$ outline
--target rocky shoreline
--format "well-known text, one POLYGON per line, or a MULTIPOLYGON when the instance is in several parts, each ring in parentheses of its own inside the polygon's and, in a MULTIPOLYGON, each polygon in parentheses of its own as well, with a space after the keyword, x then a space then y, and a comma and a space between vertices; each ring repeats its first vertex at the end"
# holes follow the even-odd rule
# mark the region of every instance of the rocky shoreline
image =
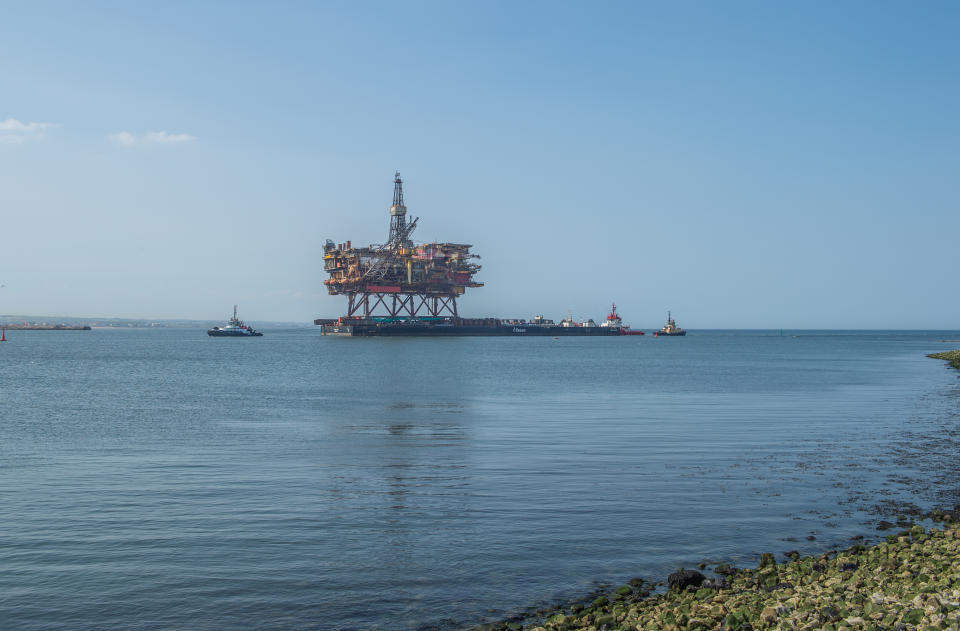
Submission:
MULTIPOLYGON (((846 550, 831 550, 816 556, 801 557, 796 551, 787 552, 783 563, 777 563, 773 554, 763 553, 756 568, 740 569, 725 564, 713 565, 710 578, 698 571, 681 569, 669 576, 665 591, 638 579, 586 603, 576 603, 539 615, 536 619, 505 621, 476 628, 481 630, 582 631, 667 631, 723 629, 733 631, 754 631, 758 629, 848 631, 939 629, 958 631, 960 619, 960 506, 951 511, 935 511, 923 516, 937 524, 929 529, 916 524, 868 547, 859 542, 846 550)), ((877 529, 885 529, 894 525, 882 521, 877 529)))
POLYGON ((956 369, 960 369, 960 350, 951 350, 953 351, 948 351, 930 354, 927 357, 944 360, 948 361, 950 366, 956 369))

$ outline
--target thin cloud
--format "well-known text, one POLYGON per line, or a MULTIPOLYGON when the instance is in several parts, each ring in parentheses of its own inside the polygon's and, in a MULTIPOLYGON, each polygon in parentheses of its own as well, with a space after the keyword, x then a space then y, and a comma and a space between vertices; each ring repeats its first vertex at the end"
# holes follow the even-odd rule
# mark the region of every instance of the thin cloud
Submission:
POLYGON ((126 131, 108 135, 108 142, 122 146, 133 146, 136 142, 136 137, 126 131))
POLYGON ((191 135, 183 133, 175 134, 169 134, 165 131, 158 132, 147 132, 144 136, 144 140, 147 142, 162 143, 180 143, 195 140, 195 137, 191 135))
POLYGON ((126 131, 122 131, 107 136, 109 142, 120 146, 131 147, 140 144, 179 144, 191 141, 196 140, 196 137, 185 133, 178 133, 172 134, 165 131, 151 132, 147 132, 139 136, 126 131))
POLYGON ((0 122, 0 144, 21 144, 29 140, 36 139, 42 137, 45 130, 57 125, 53 123, 37 122, 25 122, 12 118, 8 118, 0 122))
POLYGON ((0 132, 11 132, 32 133, 45 130, 55 124, 36 122, 24 123, 16 119, 9 118, 4 121, 0 121, 0 132))

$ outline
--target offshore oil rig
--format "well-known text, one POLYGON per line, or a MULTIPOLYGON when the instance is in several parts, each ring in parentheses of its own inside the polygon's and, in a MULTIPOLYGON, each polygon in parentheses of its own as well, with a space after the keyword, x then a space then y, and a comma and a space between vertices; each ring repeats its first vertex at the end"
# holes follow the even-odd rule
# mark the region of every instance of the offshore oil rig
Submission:
POLYGON ((445 314, 458 318, 456 299, 464 293, 466 287, 479 287, 484 284, 472 280, 481 267, 472 261, 481 257, 469 252, 471 245, 450 243, 434 243, 414 245, 410 237, 417 225, 419 218, 408 221, 403 196, 403 182, 398 171, 395 176, 393 202, 390 208, 390 230, 386 244, 353 249, 350 241, 336 245, 328 238, 324 248, 324 267, 329 276, 324 282, 330 295, 345 294, 349 300, 347 318, 361 315, 366 318, 376 317, 378 308, 386 318, 415 317, 422 313, 427 316, 439 317, 445 314))
POLYGON ((394 180, 393 202, 390 208, 390 228, 387 241, 383 245, 374 244, 367 247, 353 247, 350 241, 337 244, 328 239, 324 247, 324 268, 329 277, 324 282, 330 295, 345 295, 348 300, 348 312, 338 319, 315 319, 323 335, 374 336, 552 335, 602 335, 643 334, 623 325, 614 307, 606 322, 597 325, 591 320, 578 324, 569 319, 558 324, 538 316, 531 321, 490 318, 461 318, 457 308, 457 298, 465 293, 466 288, 484 286, 472 278, 482 267, 474 261, 481 257, 470 252, 471 245, 439 242, 416 245, 410 238, 420 218, 408 221, 403 192, 403 182, 398 171, 394 180))

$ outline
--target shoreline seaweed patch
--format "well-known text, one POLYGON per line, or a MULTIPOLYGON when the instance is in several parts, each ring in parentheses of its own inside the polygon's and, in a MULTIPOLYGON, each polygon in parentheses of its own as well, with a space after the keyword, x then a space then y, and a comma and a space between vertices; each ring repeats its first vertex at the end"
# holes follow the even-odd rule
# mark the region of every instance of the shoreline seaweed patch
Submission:
POLYGON ((943 352, 928 354, 927 357, 931 358, 944 360, 948 361, 950 366, 956 369, 960 370, 960 350, 952 350, 943 352))

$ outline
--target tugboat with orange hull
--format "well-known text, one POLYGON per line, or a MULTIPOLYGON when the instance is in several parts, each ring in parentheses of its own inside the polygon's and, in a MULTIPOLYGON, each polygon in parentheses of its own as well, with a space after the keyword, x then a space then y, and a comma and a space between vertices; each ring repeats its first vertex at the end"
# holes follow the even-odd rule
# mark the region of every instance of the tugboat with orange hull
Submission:
POLYGON ((672 318, 670 311, 668 311, 668 317, 667 324, 662 328, 652 334, 656 337, 665 336, 685 336, 686 332, 683 328, 677 327, 675 322, 672 318))
POLYGON ((207 331, 209 336, 240 337, 256 337, 263 336, 263 333, 259 332, 248 326, 237 317, 237 305, 235 305, 233 316, 225 327, 213 327, 207 331))
POLYGON ((642 330, 632 330, 629 325, 623 325, 614 302, 610 313, 606 316, 606 321, 599 326, 604 327, 618 328, 621 335, 639 335, 641 336, 645 334, 642 330))

